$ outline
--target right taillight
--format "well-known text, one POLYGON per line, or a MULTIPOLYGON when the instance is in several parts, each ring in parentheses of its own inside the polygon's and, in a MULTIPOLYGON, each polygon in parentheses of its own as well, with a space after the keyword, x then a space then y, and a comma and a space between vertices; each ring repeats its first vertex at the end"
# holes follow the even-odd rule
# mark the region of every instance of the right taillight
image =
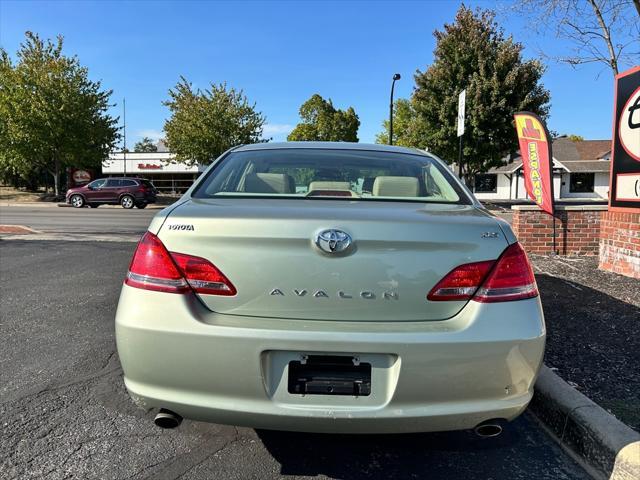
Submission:
POLYGON ((461 265, 450 272, 430 291, 427 297, 429 301, 473 300, 484 303, 500 302, 532 298, 538 296, 538 291, 533 271, 524 251, 518 242, 509 246, 496 261, 487 261, 461 265))
POLYGON ((498 302, 531 298, 539 295, 533 271, 525 252, 519 243, 514 243, 505 250, 488 276, 474 296, 475 301, 487 303, 492 302, 498 302))
POLYGON ((192 290, 197 293, 230 296, 235 295, 237 291, 231 282, 210 262, 203 258, 180 253, 169 252, 159 238, 151 232, 146 232, 140 241, 135 252, 125 279, 125 284, 136 288, 169 293, 185 293, 192 290))

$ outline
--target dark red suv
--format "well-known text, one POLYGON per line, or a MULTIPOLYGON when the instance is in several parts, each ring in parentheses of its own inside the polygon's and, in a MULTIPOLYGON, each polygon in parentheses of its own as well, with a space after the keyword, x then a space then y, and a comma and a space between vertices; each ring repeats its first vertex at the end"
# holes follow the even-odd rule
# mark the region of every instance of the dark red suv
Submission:
POLYGON ((155 187, 149 180, 138 178, 127 177, 125 178, 105 178, 95 180, 84 186, 69 189, 66 194, 66 202, 77 208, 87 205, 94 208, 102 204, 120 204, 123 208, 130 209, 135 206, 138 208, 145 208, 148 204, 156 202, 156 197, 157 191, 155 187))

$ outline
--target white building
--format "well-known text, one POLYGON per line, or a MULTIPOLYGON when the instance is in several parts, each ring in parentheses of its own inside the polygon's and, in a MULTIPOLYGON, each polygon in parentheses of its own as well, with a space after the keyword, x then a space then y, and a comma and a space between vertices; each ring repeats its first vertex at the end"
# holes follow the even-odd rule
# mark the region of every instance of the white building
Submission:
MULTIPOLYGON (((593 140, 573 141, 563 136, 554 140, 552 146, 554 179, 554 195, 556 199, 575 199, 608 200, 611 144, 611 140, 593 140)), ((481 200, 502 200, 527 199, 527 194, 525 189, 521 158, 519 156, 502 166, 490 169, 487 173, 476 175, 475 184, 473 189, 477 198, 481 200)))
POLYGON ((149 179, 162 193, 184 193, 206 167, 198 164, 191 166, 175 162, 173 153, 168 152, 162 141, 159 141, 157 152, 142 153, 130 152, 114 152, 110 154, 108 159, 102 163, 102 176, 135 176, 149 179))

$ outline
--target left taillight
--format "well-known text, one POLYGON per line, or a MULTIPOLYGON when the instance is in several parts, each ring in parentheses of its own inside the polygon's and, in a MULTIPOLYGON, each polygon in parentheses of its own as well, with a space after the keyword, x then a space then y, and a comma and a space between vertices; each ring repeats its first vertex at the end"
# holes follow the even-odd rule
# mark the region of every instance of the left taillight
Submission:
POLYGON ((140 241, 135 252, 125 279, 125 284, 141 289, 171 293, 185 293, 192 290, 197 293, 230 296, 234 295, 238 292, 228 279, 210 262, 203 258, 180 253, 169 252, 159 238, 151 232, 146 232, 140 241))

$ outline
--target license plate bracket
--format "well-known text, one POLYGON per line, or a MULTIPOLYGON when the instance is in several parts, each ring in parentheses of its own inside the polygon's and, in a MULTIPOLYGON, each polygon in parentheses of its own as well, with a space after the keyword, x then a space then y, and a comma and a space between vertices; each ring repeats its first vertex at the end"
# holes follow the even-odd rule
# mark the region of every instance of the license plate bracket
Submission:
POLYGON ((308 355, 299 360, 290 361, 288 365, 288 393, 293 394, 335 395, 352 396, 369 396, 371 392, 371 363, 359 362, 358 357, 331 355, 308 355))

